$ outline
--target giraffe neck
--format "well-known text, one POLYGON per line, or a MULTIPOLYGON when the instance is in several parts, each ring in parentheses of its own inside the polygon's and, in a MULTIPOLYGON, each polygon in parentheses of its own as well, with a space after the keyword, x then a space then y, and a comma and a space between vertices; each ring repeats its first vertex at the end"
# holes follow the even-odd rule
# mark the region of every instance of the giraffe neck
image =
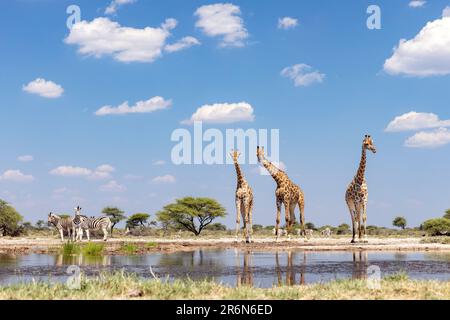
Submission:
POLYGON ((282 179, 281 178, 281 170, 274 165, 269 161, 265 159, 261 161, 263 165, 267 170, 276 182, 278 184, 280 184, 282 179))
POLYGON ((243 176, 239 165, 237 161, 234 162, 234 163, 236 171, 237 177, 237 182, 238 186, 243 185, 241 184, 245 181, 243 176))
POLYGON ((364 181, 364 178, 366 166, 366 150, 363 145, 362 149, 362 153, 360 163, 355 180, 360 184, 364 181))

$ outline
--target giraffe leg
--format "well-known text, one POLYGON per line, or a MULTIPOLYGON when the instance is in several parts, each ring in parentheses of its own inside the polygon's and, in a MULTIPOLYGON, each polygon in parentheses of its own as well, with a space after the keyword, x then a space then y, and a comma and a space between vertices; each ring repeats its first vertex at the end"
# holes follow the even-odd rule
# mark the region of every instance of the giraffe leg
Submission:
POLYGON ((300 217, 301 233, 304 237, 305 238, 306 238, 305 227, 304 207, 304 203, 303 199, 300 199, 298 202, 299 209, 300 213, 300 217))
POLYGON ((236 202, 236 228, 235 239, 237 243, 239 241, 238 236, 239 238, 240 219, 241 213, 241 202, 242 201, 238 200, 236 202))
POLYGON ((250 210, 248 201, 245 202, 244 211, 245 231, 245 233, 246 243, 250 243, 250 226, 249 215, 250 210))
POLYGON ((248 212, 249 217, 249 221, 250 235, 250 242, 253 242, 253 230, 252 215, 253 207, 253 203, 251 200, 249 207, 249 214, 248 212))
POLYGON ((281 200, 276 199, 278 200, 276 201, 277 211, 276 224, 275 231, 276 241, 278 241, 279 237, 279 226, 281 215, 281 200))
POLYGON ((358 235, 358 240, 361 241, 362 235, 361 215, 362 208, 359 205, 356 209, 356 211, 355 218, 357 227, 358 235))
POLYGON ((366 209, 367 205, 365 203, 362 210, 362 222, 363 242, 367 242, 366 225, 367 220, 366 209))
POLYGON ((285 210, 285 217, 286 227, 286 231, 288 238, 289 240, 290 238, 290 232, 291 228, 290 221, 290 203, 287 201, 284 202, 285 210))
POLYGON ((354 204, 350 201, 347 201, 347 205, 349 209, 350 214, 352 223, 352 238, 351 243, 355 243, 356 231, 356 223, 355 218, 356 212, 354 204))

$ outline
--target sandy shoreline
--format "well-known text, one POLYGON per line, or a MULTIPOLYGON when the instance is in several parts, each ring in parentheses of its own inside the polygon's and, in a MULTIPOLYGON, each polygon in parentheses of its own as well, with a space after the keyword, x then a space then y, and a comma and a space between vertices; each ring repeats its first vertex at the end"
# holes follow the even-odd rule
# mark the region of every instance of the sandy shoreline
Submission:
MULTIPOLYGON (((146 238, 112 238, 105 243, 101 240, 93 240, 93 242, 104 243, 106 253, 111 254, 121 254, 121 246, 125 243, 132 243, 138 248, 137 253, 156 252, 164 251, 165 252, 188 251, 199 249, 231 249, 236 248, 241 249, 262 250, 269 251, 273 250, 277 251, 295 249, 309 251, 354 251, 358 250, 373 251, 437 251, 450 252, 450 244, 428 243, 421 243, 421 238, 369 238, 367 243, 363 243, 351 244, 347 238, 333 238, 327 239, 317 238, 313 238, 307 241, 300 239, 282 239, 277 242, 272 238, 256 238, 252 244, 246 244, 243 242, 236 243, 234 238, 204 239, 167 239, 144 237, 146 238), (148 243, 155 244, 149 247, 148 243)), ((58 251, 62 247, 62 242, 55 238, 16 238, 12 239, 4 238, 0 238, 0 253, 20 254, 35 253, 46 253, 58 251)), ((83 240, 83 244, 88 243, 83 240)))

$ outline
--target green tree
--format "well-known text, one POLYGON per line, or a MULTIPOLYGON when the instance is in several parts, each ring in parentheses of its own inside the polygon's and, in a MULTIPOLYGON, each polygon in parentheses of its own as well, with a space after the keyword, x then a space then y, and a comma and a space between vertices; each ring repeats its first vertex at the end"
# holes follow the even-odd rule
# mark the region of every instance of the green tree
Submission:
POLYGON ((316 230, 316 228, 314 224, 315 223, 310 222, 306 222, 308 223, 305 223, 305 228, 307 229, 316 230))
POLYGON ((426 232, 432 236, 443 235, 449 234, 450 232, 450 220, 445 218, 438 218, 434 219, 430 219, 424 222, 423 224, 423 228, 426 232))
POLYGON ((346 234, 350 232, 350 226, 347 224, 344 223, 340 225, 337 228, 336 233, 339 234, 346 234))
POLYGON ((208 198, 200 198, 186 197, 181 199, 177 199, 176 202, 165 206, 162 210, 157 213, 157 219, 164 225, 171 225, 178 229, 184 229, 193 233, 197 236, 201 233, 204 228, 213 222, 217 218, 226 216, 226 211, 224 207, 214 199, 208 198))
POLYGON ((130 228, 134 228, 138 226, 146 227, 145 226, 145 225, 150 217, 150 215, 145 213, 136 213, 129 217, 126 223, 126 226, 130 228))
POLYGON ((6 202, 0 199, 0 233, 4 235, 16 236, 20 234, 22 230, 20 223, 24 218, 11 206, 6 202))
POLYGON ((393 220, 393 226, 398 227, 404 230, 407 224, 406 218, 399 216, 393 220))
POLYGON ((217 231, 226 231, 227 229, 227 228, 224 224, 220 223, 213 223, 209 225, 205 228, 208 230, 217 231))
POLYGON ((44 229, 46 225, 46 222, 43 220, 38 220, 36 223, 36 228, 40 229, 44 229))
POLYGON ((254 224, 252 227, 254 232, 256 232, 260 231, 264 229, 264 226, 260 224, 254 224))
POLYGON ((450 219, 450 209, 446 210, 445 213, 444 218, 449 219, 450 219))
POLYGON ((103 208, 102 213, 105 214, 107 216, 109 216, 112 224, 111 229, 111 235, 112 235, 115 225, 126 218, 123 211, 116 207, 108 207, 110 206, 103 208))

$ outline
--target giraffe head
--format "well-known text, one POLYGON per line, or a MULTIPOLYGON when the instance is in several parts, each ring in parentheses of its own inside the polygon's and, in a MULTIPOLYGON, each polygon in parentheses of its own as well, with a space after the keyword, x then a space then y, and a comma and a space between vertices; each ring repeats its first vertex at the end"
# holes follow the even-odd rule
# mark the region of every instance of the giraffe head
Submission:
POLYGON ((257 146, 257 157, 259 162, 260 162, 265 159, 265 156, 264 147, 261 147, 257 146))
POLYGON ((238 159, 241 154, 238 150, 232 150, 230 153, 231 158, 232 158, 235 163, 238 162, 238 159))
POLYGON ((364 149, 372 151, 374 153, 376 153, 376 148, 374 144, 371 136, 369 135, 365 135, 363 142, 363 147, 364 149))

